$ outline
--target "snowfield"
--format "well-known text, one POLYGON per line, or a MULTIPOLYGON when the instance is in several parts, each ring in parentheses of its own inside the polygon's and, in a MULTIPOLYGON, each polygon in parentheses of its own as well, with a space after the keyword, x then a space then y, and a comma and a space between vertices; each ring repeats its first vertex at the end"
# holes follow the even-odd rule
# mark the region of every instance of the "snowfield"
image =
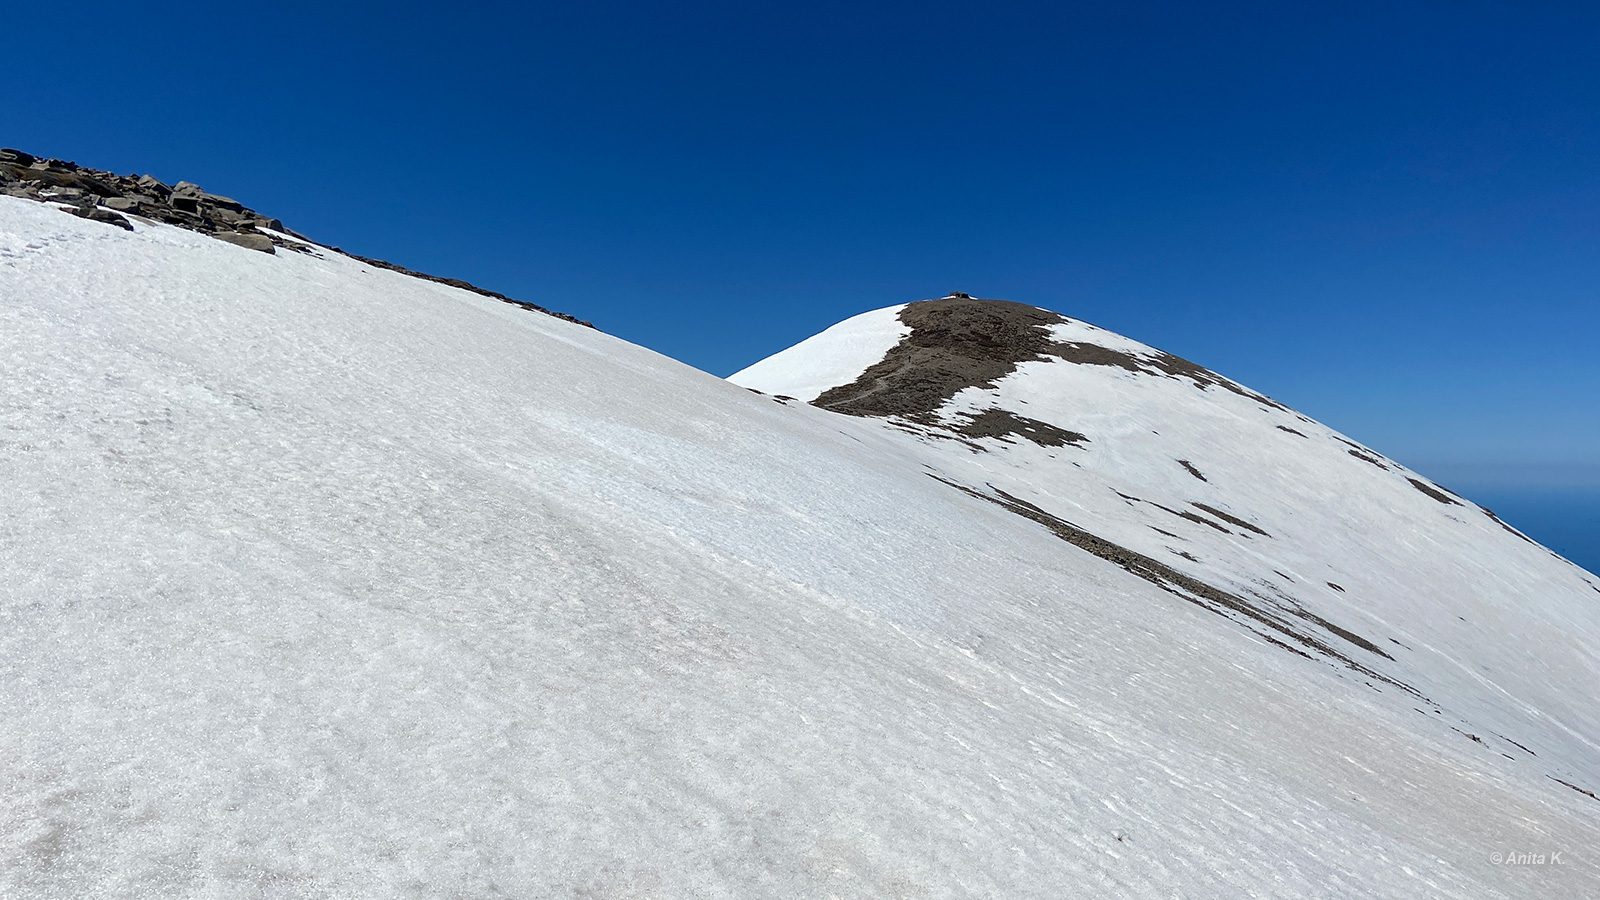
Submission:
MULTIPOLYGON (((1232 390, 1110 366, 1041 361, 951 399, 939 421, 1000 407, 1083 434, 1082 443, 1046 447, 1013 436, 954 439, 931 424, 856 417, 756 393, 596 331, 337 255, 263 254, 138 220, 133 233, 0 196, 0 897, 414 898, 1576 897, 1600 895, 1600 767, 1600 592, 1594 577, 1505 529, 1468 503, 1435 500, 1393 462, 1360 460, 1331 430, 1232 390), (1336 652, 1323 653, 1236 609, 1218 610, 1062 538, 1069 524, 1294 625, 1336 652), (1372 653, 1317 621, 1386 650, 1372 653)), ((852 380, 910 333, 895 308, 849 322, 759 366, 762 391, 810 400, 852 380)), ((1068 320, 1056 337, 1142 354, 1141 345, 1068 320)))

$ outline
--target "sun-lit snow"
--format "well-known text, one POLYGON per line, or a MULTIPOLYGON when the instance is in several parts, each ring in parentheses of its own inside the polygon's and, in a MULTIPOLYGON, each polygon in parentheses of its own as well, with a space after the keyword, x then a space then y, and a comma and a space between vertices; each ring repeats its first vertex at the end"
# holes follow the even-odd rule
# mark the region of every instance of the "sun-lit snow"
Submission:
POLYGON ((894 306, 857 315, 801 342, 785 353, 769 357, 742 370, 728 379, 735 383, 771 394, 780 394, 809 402, 830 387, 850 382, 865 369, 878 361, 910 332, 909 328, 898 320, 898 313, 904 306, 894 306))
MULTIPOLYGON (((1397 477, 1341 453, 1327 430, 1214 389, 1150 387, 1108 370, 1018 372, 995 389, 1005 402, 1041 408, 1086 386, 1120 392, 1080 411, 1089 449, 1002 446, 987 454, 750 392, 605 334, 339 256, 264 255, 163 225, 125 231, 0 196, 0 895, 7 897, 1459 897, 1583 896, 1597 885, 1598 803, 1551 778, 1595 785, 1595 607, 1566 592, 1567 569, 1465 508, 1395 506, 1399 525, 1362 537, 1385 514, 1360 497, 1397 477), (1108 484, 1154 500, 1199 499, 1263 521, 1296 584, 1341 583, 1311 599, 1352 627, 1417 648, 1394 671, 1434 690, 1445 713, 1416 713, 1409 698, 1292 654, 1058 539, 1042 527, 923 474, 1011 485, 1061 515, 1127 540, 1151 512, 1116 499, 1108 484), (1252 416, 1309 434, 1302 468, 1262 474, 1256 464, 1282 457, 1252 416), (1471 720, 1529 745, 1538 758, 1467 740, 1450 727, 1471 720), (1215 489, 1180 468, 1141 470, 1181 446, 1215 489), (1561 864, 1505 866, 1505 852, 1563 853, 1561 864), (1293 488, 1339 503, 1308 512, 1281 495, 1293 488), (1260 442, 1235 459, 1227 441, 1238 433, 1260 442)), ((1212 578, 1237 580, 1262 539, 1169 528, 1212 578)))

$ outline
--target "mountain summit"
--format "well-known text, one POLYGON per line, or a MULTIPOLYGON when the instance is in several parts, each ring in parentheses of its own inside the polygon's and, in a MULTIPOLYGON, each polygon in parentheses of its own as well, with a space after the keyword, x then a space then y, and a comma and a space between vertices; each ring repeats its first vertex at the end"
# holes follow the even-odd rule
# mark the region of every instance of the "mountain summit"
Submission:
POLYGON ((903 444, 928 476, 1046 528, 1062 540, 1227 620, 1280 651, 1327 666, 1481 746, 1531 762, 1533 746, 1545 740, 1579 751, 1562 765, 1535 764, 1547 777, 1591 797, 1594 786, 1579 787, 1590 764, 1569 737, 1600 727, 1592 691, 1565 685, 1570 673, 1596 673, 1600 581, 1446 488, 1273 400, 1187 360, 1048 310, 957 294, 861 314, 729 377, 752 389, 873 421, 903 444), (1505 702, 1482 696, 1487 679, 1505 702))
POLYGON ((1591 895, 1598 881, 1600 589, 1592 578, 1425 478, 1233 382, 1147 346, 1041 309, 954 296, 863 314, 724 381, 574 322, 319 247, 271 254, 137 212, 107 223, 96 199, 0 196, 0 477, 0 897, 1103 897, 1466 898, 1591 895))

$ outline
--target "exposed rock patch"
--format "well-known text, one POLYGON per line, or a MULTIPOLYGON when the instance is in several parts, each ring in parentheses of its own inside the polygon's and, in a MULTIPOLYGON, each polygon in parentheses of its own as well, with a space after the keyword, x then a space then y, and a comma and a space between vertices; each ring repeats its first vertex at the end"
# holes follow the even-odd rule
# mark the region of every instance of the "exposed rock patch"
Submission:
POLYGON ((1457 500, 1440 490, 1436 489, 1417 479, 1408 477, 1407 480, 1414 488, 1442 504, 1453 505, 1462 505, 1457 500))
POLYGON ((1167 511, 1187 520, 1208 526, 1225 534, 1233 534, 1230 530, 1218 523, 1210 520, 1193 512, 1185 510, 1180 511, 1176 511, 1168 509, 1167 511))
POLYGON ((1011 301, 979 299, 957 292, 947 297, 907 304, 898 317, 912 332, 852 383, 831 388, 812 401, 816 406, 856 416, 896 416, 923 422, 963 389, 971 387, 991 387, 1023 363, 1054 358, 1077 364, 1111 366, 1139 373, 1189 379, 1201 390, 1215 385, 1281 409, 1278 404, 1185 359, 1161 352, 1134 354, 1087 343, 1055 341, 1049 327, 1070 321, 1058 313, 1011 301))
POLYGON ((1134 373, 1155 374, 1188 379, 1201 389, 1216 386, 1283 411, 1287 408, 1267 397, 1250 390, 1186 359, 1160 351, 1149 354, 1134 354, 1086 343, 1060 342, 1052 345, 1052 354, 1066 361, 1082 364, 1120 367, 1134 373))
POLYGON ((1338 435, 1333 435, 1334 439, 1344 444, 1348 447, 1347 453, 1352 456, 1386 471, 1390 471, 1390 465, 1386 465, 1386 462, 1392 462, 1374 453, 1365 447, 1338 435))
POLYGON ((1234 525, 1242 529, 1267 537, 1271 537, 1271 535, 1257 526, 1247 521, 1205 504, 1197 502, 1190 502, 1193 506, 1218 519, 1234 525))
POLYGON ((1044 360, 1053 343, 1047 327, 1066 320, 1058 314, 1011 301, 979 300, 959 294, 944 298, 908 304, 898 317, 913 330, 880 361, 863 372, 854 382, 827 390, 812 402, 816 406, 857 416, 898 416, 923 422, 964 388, 991 387, 1023 362, 1044 360))
POLYGON ((373 266, 406 275, 466 290, 532 311, 593 328, 592 323, 564 313, 553 311, 533 303, 512 298, 500 293, 480 287, 459 279, 441 277, 419 272, 382 260, 356 255, 332 248, 352 258, 373 266))
POLYGON ((188 229, 235 245, 271 254, 280 248, 311 254, 323 249, 332 250, 374 266, 449 285, 589 327, 591 323, 455 279, 442 278, 406 269, 388 262, 347 254, 335 247, 319 245, 285 227, 280 220, 257 213, 232 198, 207 192, 198 185, 183 180, 171 187, 150 175, 124 176, 56 159, 42 159, 14 149, 0 149, 0 194, 62 205, 68 213, 133 231, 129 215, 188 229))
POLYGON ((181 227, 269 253, 277 246, 306 251, 312 246, 311 242, 287 230, 281 222, 250 210, 231 198, 207 193, 194 183, 180 182, 173 188, 151 176, 122 176, 56 159, 41 159, 17 150, 0 150, 0 193, 32 200, 67 204, 76 215, 131 229, 126 214, 181 227), (300 238, 297 242, 265 234, 261 228, 300 238), (251 240, 239 241, 238 236, 250 236, 251 240))
POLYGON ((1600 796, 1591 791, 1559 778, 1552 776, 1547 776, 1559 783, 1577 792, 1596 800, 1600 800, 1600 796))
POLYGON ((131 231, 133 230, 133 226, 126 218, 111 210, 97 207, 78 206, 70 208, 65 211, 85 219, 107 223, 131 231))
POLYGON ((1388 466, 1384 465, 1380 459, 1357 449, 1351 449, 1346 452, 1351 456, 1375 466, 1385 471, 1389 470, 1388 466))
POLYGON ((275 244, 266 234, 255 233, 220 232, 212 236, 222 241, 246 248, 271 254, 275 253, 275 244))
MULTIPOLYGON (((1062 540, 1103 559, 1187 601, 1243 625, 1260 638, 1280 648, 1309 659, 1322 659, 1337 662, 1365 677, 1397 687, 1413 695, 1422 697, 1414 688, 1362 664, 1318 636, 1305 632, 1293 622, 1232 592, 1221 589, 1184 574, 1148 556, 1110 542, 990 484, 988 493, 928 473, 931 477, 972 496, 987 501, 1043 525, 1062 540)), ((1293 605, 1283 613, 1316 625, 1342 640, 1388 660, 1393 657, 1369 640, 1309 612, 1289 601, 1293 605)))
POLYGON ((1079 445, 1089 439, 1083 434, 1063 429, 1042 421, 1018 415, 999 408, 991 408, 976 414, 963 414, 968 420, 956 429, 962 434, 971 437, 992 437, 1002 440, 1014 436, 1023 438, 1041 446, 1058 447, 1070 444, 1079 445))
MULTIPOLYGON (((1509 525, 1502 520, 1492 511, 1486 508, 1479 507, 1484 514, 1506 531, 1511 534, 1528 543, 1537 545, 1535 542, 1519 531, 1509 525)), ((1595 589, 1600 592, 1600 587, 1595 589)))

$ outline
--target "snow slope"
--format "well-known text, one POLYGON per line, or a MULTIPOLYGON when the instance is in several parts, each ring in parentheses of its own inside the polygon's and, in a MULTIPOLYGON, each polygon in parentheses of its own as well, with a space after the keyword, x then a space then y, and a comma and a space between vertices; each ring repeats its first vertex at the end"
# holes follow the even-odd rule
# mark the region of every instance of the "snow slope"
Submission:
MULTIPOLYGON (((143 221, 131 233, 0 196, 0 897, 1461 897, 1584 896, 1600 885, 1598 803, 1552 777, 1595 789, 1594 612, 1561 579, 1582 579, 1506 533, 1472 569, 1503 586, 1468 595, 1452 542, 1478 541, 1480 514, 1419 506, 1382 536, 1446 583, 1400 601, 1389 588, 1406 567, 1290 503, 1256 508, 1232 483, 1258 461, 1184 448, 1233 506, 1301 555, 1296 584, 1337 571, 1348 593, 1297 597, 1419 649, 1382 672, 1423 684, 1443 712, 1420 714, 1410 693, 1374 689, 1333 660, 1297 655, 981 496, 990 484, 1128 540, 1144 510, 1089 495, 1112 478, 1157 500, 1206 486, 1186 473, 1142 470, 1166 445, 1134 438, 1151 418, 1188 415, 1167 440, 1246 427, 1252 411, 1229 405, 1204 414, 1129 380, 1124 397, 1149 407, 1084 411, 1088 450, 970 439, 990 450, 750 392, 593 330, 341 257, 258 253, 143 221), (1468 721, 1526 743, 1538 757, 1467 740, 1449 726, 1468 721), (1564 854, 1547 865, 1496 864, 1505 852, 1564 854), (1448 606, 1475 620, 1476 632, 1430 617, 1448 606), (1519 590, 1526 625, 1498 606, 1519 590)), ((1169 528, 1215 580, 1236 579, 1255 544, 1169 528)), ((1002 402, 1046 406, 1078 375, 998 384, 1002 402)), ((1377 490, 1359 467, 1316 489, 1377 490)), ((1335 477, 1325 454, 1307 456, 1306 471, 1335 477)))
MULTIPOLYGON (((879 419, 941 476, 992 494, 997 489, 1237 598, 1293 632, 1244 616, 1241 624, 1356 675, 1384 675, 1421 707, 1466 734, 1499 735, 1498 750, 1526 759, 1533 746, 1551 777, 1596 781, 1595 737, 1600 734, 1600 580, 1517 533, 1483 510, 1334 431, 1241 386, 1120 335, 1052 314, 1058 321, 1043 327, 1065 357, 1027 360, 992 384, 965 387, 927 417, 879 419), (1018 434, 976 438, 949 430, 994 408, 1047 423, 1083 438, 1060 446, 1045 446, 1018 434), (1335 649, 1332 656, 1293 638, 1295 634, 1335 649), (1361 637, 1382 653, 1352 642, 1341 631, 1361 637)), ((801 380, 811 353, 803 343, 732 376, 733 381, 777 394, 801 380)), ((874 330, 902 306, 866 313, 829 331, 849 334, 858 321, 874 330)), ((866 365, 822 389, 855 381, 866 365)))
POLYGON ((883 358, 885 354, 910 334, 911 328, 900 321, 897 315, 902 307, 891 307, 861 314, 839 323, 783 352, 756 363, 730 378, 737 383, 758 388, 764 384, 782 386, 767 392, 809 402, 829 388, 853 381, 862 371, 883 358))

